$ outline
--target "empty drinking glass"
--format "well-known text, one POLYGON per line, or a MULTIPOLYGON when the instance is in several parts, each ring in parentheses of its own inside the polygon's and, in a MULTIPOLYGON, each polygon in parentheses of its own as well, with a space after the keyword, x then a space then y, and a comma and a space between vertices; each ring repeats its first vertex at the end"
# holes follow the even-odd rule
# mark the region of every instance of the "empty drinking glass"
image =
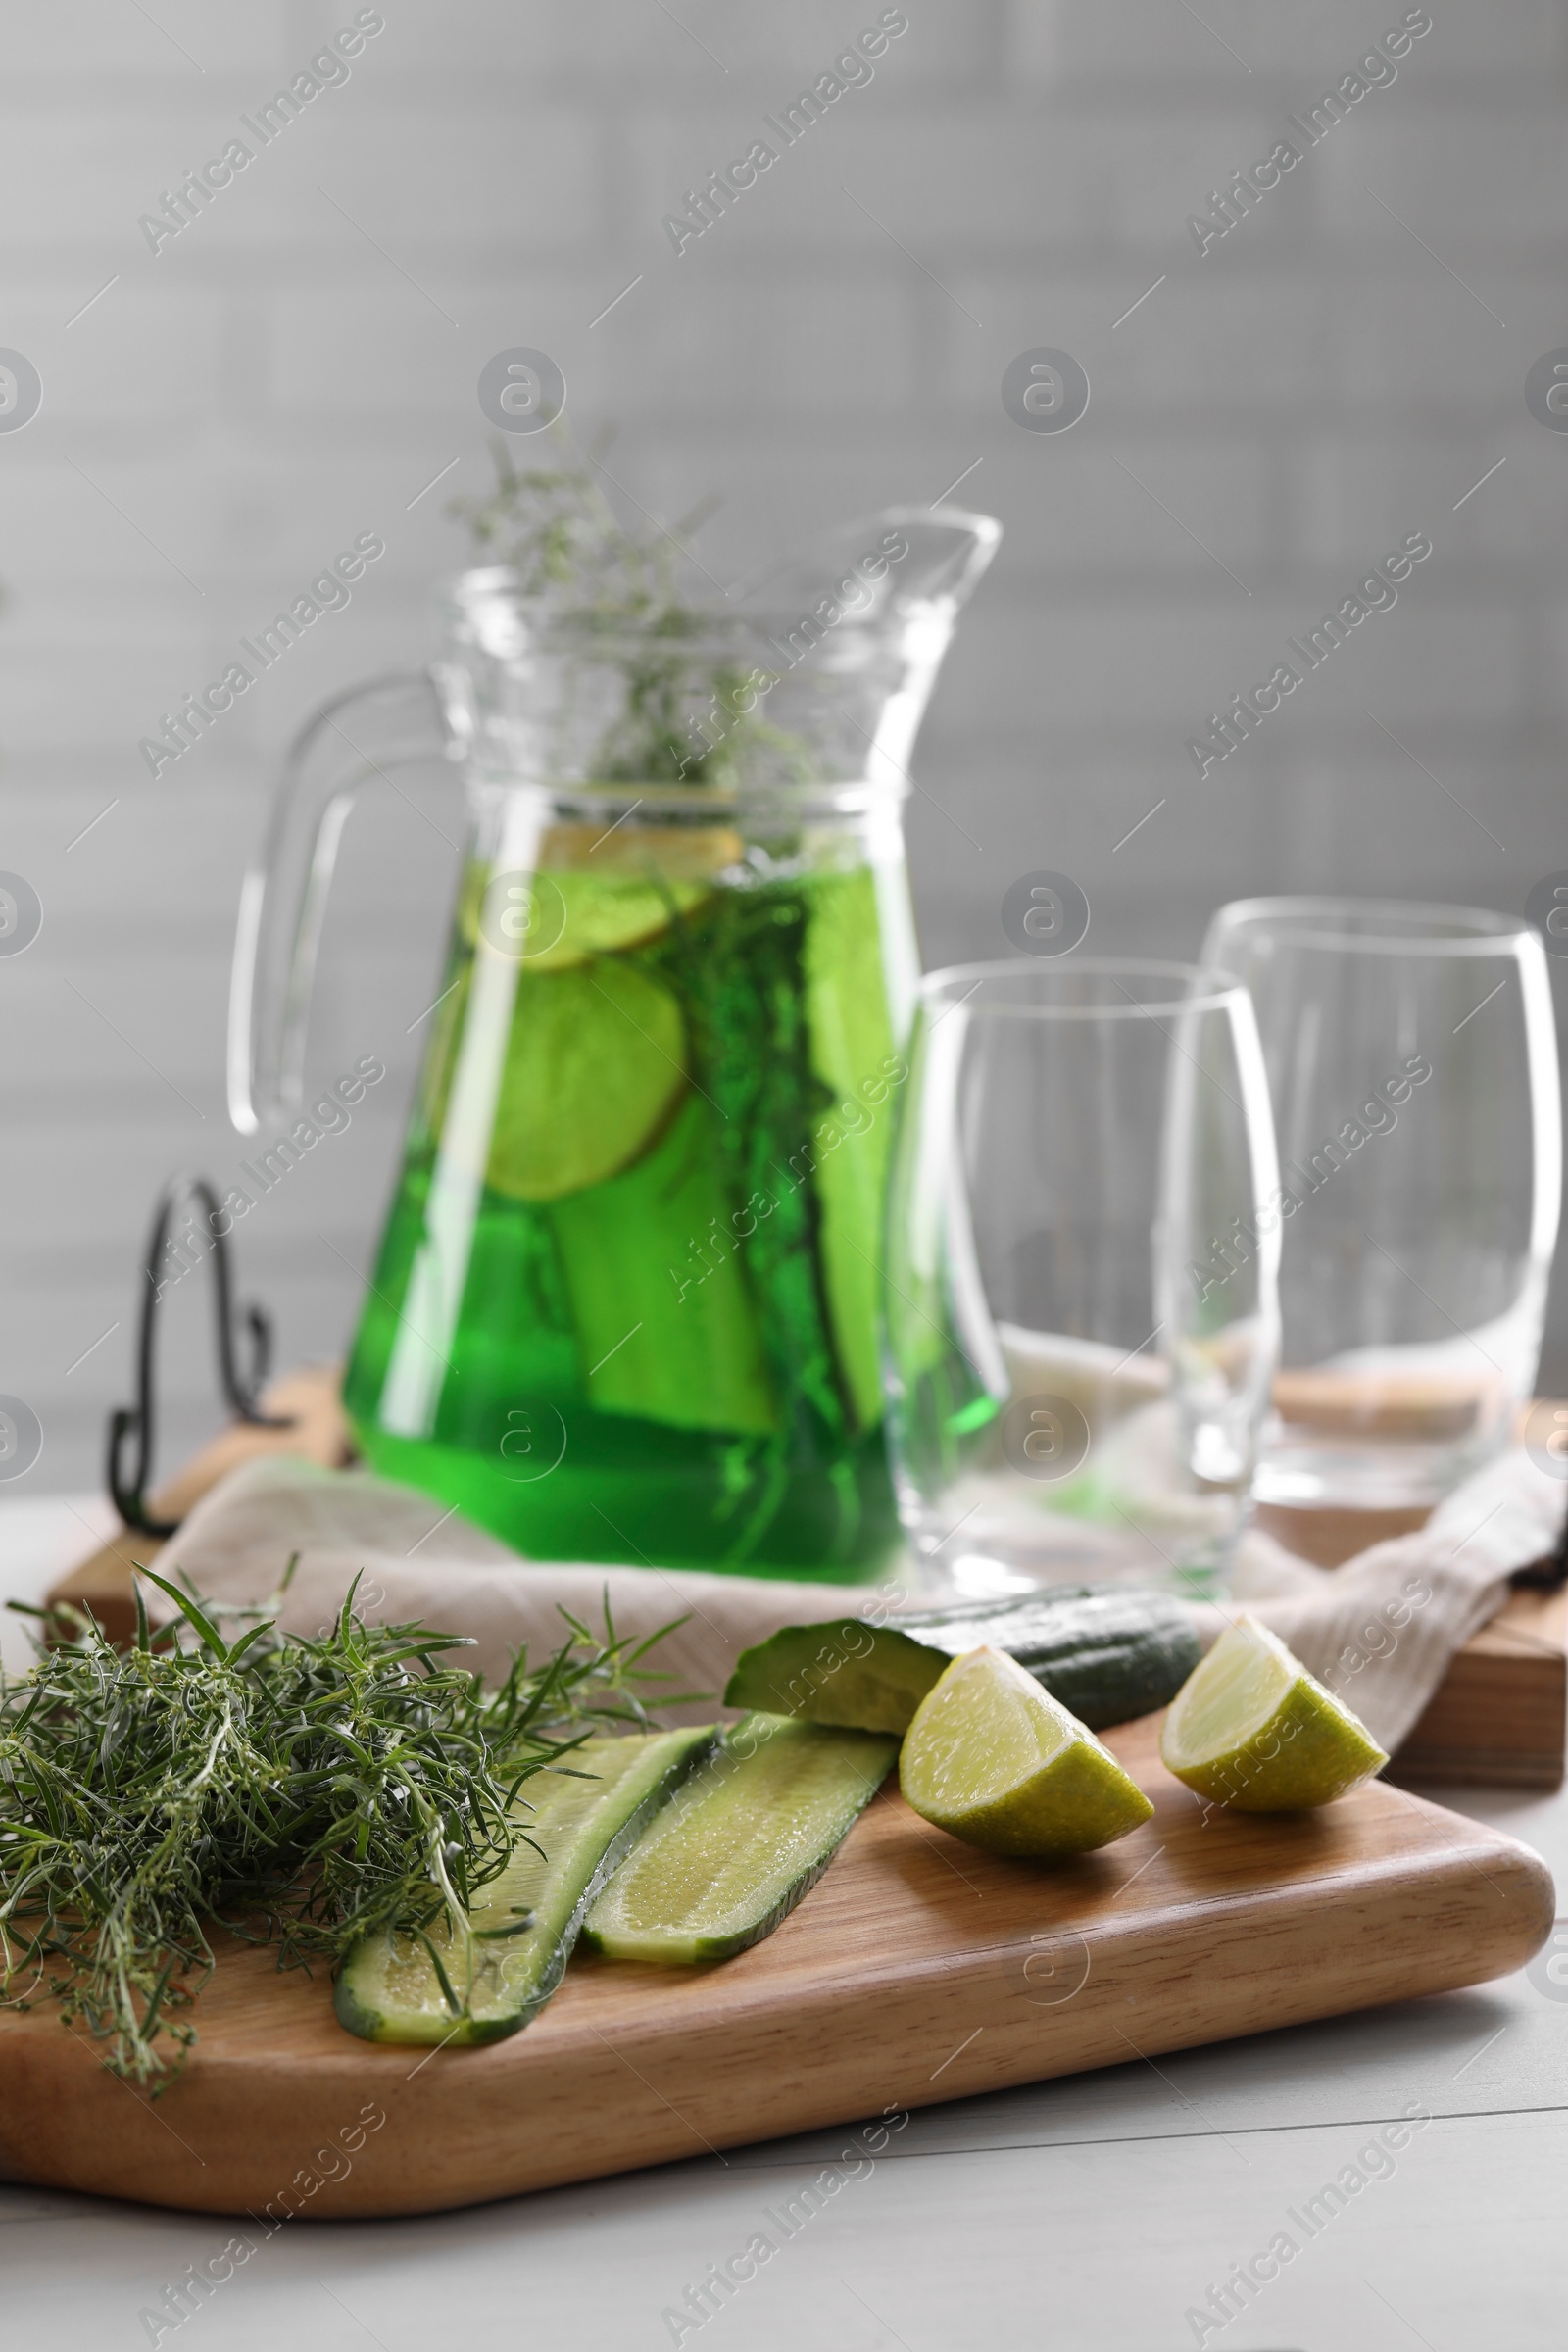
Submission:
MULTIPOLYGON (((1415 1512, 1429 1505, 1508 1442, 1517 1409, 1532 1394, 1561 1195, 1560 1102, 1553 1014, 1544 951, 1531 928, 1502 914, 1455 906, 1331 899, 1274 899, 1232 903, 1213 918, 1203 952, 1247 981, 1256 1009, 1279 1141, 1283 1352, 1255 1488, 1258 1499, 1280 1511, 1343 1507, 1415 1512)), ((1218 1232, 1208 1270, 1218 1280, 1232 1245, 1218 1232)))
POLYGON ((931 1581, 963 1598, 1025 1590, 1039 1584, 1119 1577, 1208 1592, 1222 1585, 1240 1530, 1276 1351, 1275 1232, 1257 1210, 1279 1184, 1261 1054, 1248 993, 1225 974, 1175 964, 1074 957, 1071 961, 978 964, 934 974, 923 982, 890 1187, 886 1306, 890 1436, 904 1527, 931 1581), (1214 1234, 1247 1224, 1256 1238, 1218 1283, 1194 1277, 1214 1234))

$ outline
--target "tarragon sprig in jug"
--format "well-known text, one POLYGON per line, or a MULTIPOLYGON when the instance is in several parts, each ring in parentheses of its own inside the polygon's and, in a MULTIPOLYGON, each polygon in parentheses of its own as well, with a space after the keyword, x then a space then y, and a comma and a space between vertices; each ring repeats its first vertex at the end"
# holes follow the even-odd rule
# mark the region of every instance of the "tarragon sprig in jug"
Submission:
POLYGON ((677 582, 685 540, 718 502, 707 499, 669 529, 633 530, 622 523, 598 484, 591 458, 579 462, 560 433, 563 455, 559 464, 518 469, 506 448, 496 448, 497 484, 486 498, 452 502, 451 513, 469 527, 475 554, 508 565, 546 624, 565 623, 582 634, 587 652, 603 639, 625 683, 624 706, 598 748, 592 763, 594 781, 736 787, 748 758, 766 751, 772 772, 793 783, 809 781, 811 762, 804 742, 760 718, 756 706, 779 679, 777 671, 713 659, 710 640, 724 613, 684 600, 677 582))

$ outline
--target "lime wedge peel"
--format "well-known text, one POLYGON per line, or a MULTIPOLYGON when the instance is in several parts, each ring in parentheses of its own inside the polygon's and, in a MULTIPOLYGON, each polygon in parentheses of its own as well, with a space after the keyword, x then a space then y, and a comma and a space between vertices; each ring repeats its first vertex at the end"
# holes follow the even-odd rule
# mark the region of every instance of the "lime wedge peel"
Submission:
POLYGON ((1106 1747, 1022 1667, 1002 1651, 982 1645, 954 1660, 920 1703, 905 1739, 900 1761, 901 1790, 914 1812, 968 1843, 996 1853, 1016 1856, 1064 1856, 1098 1848, 1125 1835, 1151 1816, 1154 1808, 1106 1747))
POLYGON ((1304 1811, 1332 1802, 1377 1773, 1390 1759, 1356 1716, 1307 1671, 1273 1632, 1245 1615, 1229 1628, 1191 1675, 1171 1704, 1161 1738, 1161 1758, 1170 1772, 1202 1798, 1243 1812, 1304 1811))

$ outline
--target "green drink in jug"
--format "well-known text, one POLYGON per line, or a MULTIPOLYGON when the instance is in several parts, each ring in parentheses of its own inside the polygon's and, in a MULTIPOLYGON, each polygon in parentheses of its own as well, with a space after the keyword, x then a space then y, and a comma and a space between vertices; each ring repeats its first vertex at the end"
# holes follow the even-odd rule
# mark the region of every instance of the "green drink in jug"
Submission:
POLYGON ((900 906, 885 936, 875 868, 808 844, 758 868, 733 831, 698 819, 620 829, 588 863, 587 826, 555 825, 543 856, 584 862, 468 873, 406 1157, 352 1359, 345 1400, 374 1466, 437 1493, 531 1553, 791 1569, 874 1567, 897 1534, 884 1449, 876 1325, 880 1207, 912 970, 910 920, 900 906), (532 956, 508 952, 506 915, 520 911, 532 932, 566 916, 561 936, 532 956))

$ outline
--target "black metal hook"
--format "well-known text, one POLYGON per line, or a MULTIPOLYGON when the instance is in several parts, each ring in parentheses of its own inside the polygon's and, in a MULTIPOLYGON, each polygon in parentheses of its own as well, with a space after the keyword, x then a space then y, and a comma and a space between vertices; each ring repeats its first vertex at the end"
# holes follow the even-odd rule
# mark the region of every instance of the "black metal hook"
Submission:
POLYGON ((264 1308, 250 1303, 240 1311, 250 1340, 248 1376, 241 1376, 235 1361, 234 1314, 227 1248, 227 1229, 219 1222, 223 1213, 214 1188, 203 1178, 180 1174, 172 1179, 159 1199, 142 1270, 146 1285, 142 1301, 137 1359, 137 1403, 131 1408, 116 1408, 110 1419, 107 1473, 110 1494, 125 1526, 160 1538, 174 1533, 178 1523, 155 1521, 144 1506, 154 1445, 154 1343, 157 1307, 166 1285, 160 1268, 177 1213, 190 1200, 199 1200, 207 1212, 206 1228, 214 1273, 219 1377, 225 1399, 239 1421, 264 1428, 293 1427, 293 1416, 268 1416, 256 1410, 256 1399, 268 1376, 271 1350, 271 1327, 264 1308), (134 1475, 127 1483, 121 1468, 125 1443, 132 1436, 136 1441, 134 1475))

